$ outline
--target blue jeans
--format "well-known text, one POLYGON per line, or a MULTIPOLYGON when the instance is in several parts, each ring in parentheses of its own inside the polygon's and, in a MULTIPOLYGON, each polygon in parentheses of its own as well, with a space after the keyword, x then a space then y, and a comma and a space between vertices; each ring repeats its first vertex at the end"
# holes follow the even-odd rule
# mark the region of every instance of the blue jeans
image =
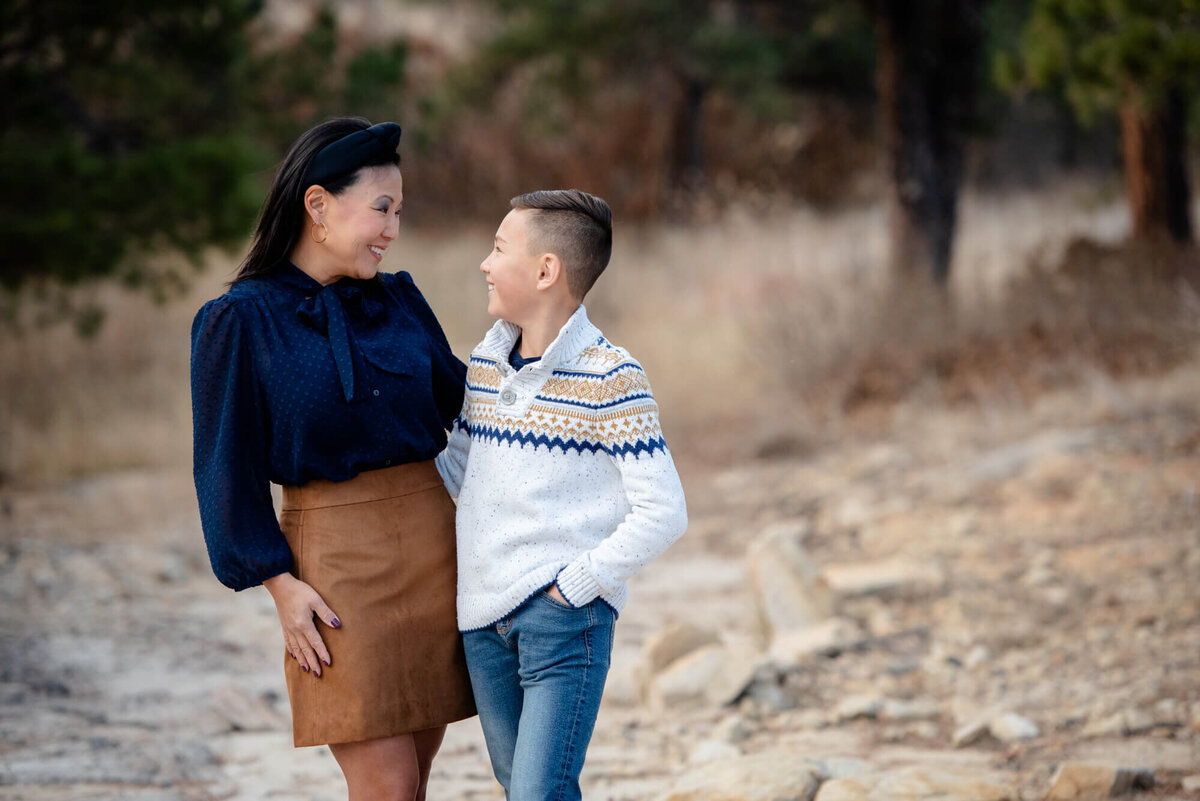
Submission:
POLYGON ((485 629, 465 633, 463 637, 470 678, 493 770, 510 801, 576 801, 581 798, 579 778, 594 726, 610 662, 616 612, 600 598, 580 608, 568 607, 541 591, 505 618, 485 629))

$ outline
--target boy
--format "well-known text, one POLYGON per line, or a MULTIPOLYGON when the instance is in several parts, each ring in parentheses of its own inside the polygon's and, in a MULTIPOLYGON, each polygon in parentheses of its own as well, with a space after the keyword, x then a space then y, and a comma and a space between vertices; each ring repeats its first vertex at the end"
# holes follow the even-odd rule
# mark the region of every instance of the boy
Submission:
POLYGON ((682 488, 659 426, 656 404, 641 365, 589 323, 582 300, 609 261, 612 240, 610 207, 602 200, 577 190, 553 190, 518 196, 496 233, 494 250, 480 265, 488 283, 488 312, 499 319, 471 355, 463 411, 437 464, 451 495, 457 497, 458 581, 457 608, 473 690, 493 769, 510 801, 581 799, 579 780, 609 665, 615 621, 627 598, 627 579, 684 533, 687 519, 682 488))

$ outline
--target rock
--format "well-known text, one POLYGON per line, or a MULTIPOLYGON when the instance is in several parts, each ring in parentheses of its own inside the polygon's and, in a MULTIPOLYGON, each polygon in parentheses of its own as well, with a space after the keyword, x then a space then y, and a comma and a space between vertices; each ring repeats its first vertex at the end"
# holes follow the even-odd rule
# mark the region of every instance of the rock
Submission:
POLYGON ((715 762, 696 768, 689 768, 658 801, 811 801, 823 778, 819 764, 798 758, 790 754, 764 753, 715 762))
POLYGON ((723 649, 718 645, 707 645, 675 661, 663 671, 651 679, 647 693, 647 702, 651 709, 659 711, 678 705, 697 705, 703 702, 707 686, 720 670, 725 658, 723 649))
POLYGON ((1012 742, 1023 739, 1030 739, 1039 736, 1040 730, 1036 724, 1020 715, 1010 711, 989 712, 979 716, 958 728, 953 735, 953 745, 957 748, 969 746, 989 736, 1004 742, 1012 742))
POLYGON ((940 717, 943 709, 938 702, 930 700, 909 701, 892 699, 886 699, 879 713, 879 717, 885 720, 899 722, 934 719, 940 717))
POLYGON ((1181 781, 1182 789, 1186 792, 1195 792, 1200 791, 1200 774, 1184 777, 1181 781))
POLYGON ((914 738, 922 739, 932 741, 940 739, 942 733, 941 729, 937 723, 931 720, 918 720, 909 724, 901 734, 900 741, 910 741, 914 738))
POLYGON ((854 620, 837 616, 804 629, 789 631, 780 634, 773 639, 769 653, 770 660, 775 664, 782 667, 792 666, 814 656, 833 656, 851 649, 863 642, 867 636, 854 620))
POLYGON ((964 725, 955 730, 952 739, 953 746, 956 748, 966 747, 972 745, 986 737, 991 733, 986 720, 977 720, 964 725))
POLYGON ((858 528, 870 522, 874 517, 871 502, 860 495, 846 494, 833 512, 833 519, 839 527, 848 528, 858 528))
POLYGON ((648 700, 651 683, 657 675, 670 665, 681 658, 705 646, 719 644, 719 638, 714 631, 689 624, 673 624, 648 637, 642 648, 643 657, 640 663, 634 670, 633 677, 638 695, 644 701, 648 700))
POLYGON ((813 564, 800 543, 807 529, 801 525, 784 523, 770 526, 763 530, 749 547, 746 558, 746 568, 761 635, 766 643, 779 633, 807 627, 826 619, 831 611, 828 593, 820 581, 818 568, 813 564))
POLYGON ((1164 698, 1155 703, 1152 714, 1155 724, 1176 727, 1183 727, 1187 725, 1186 712, 1182 705, 1175 698, 1164 698))
POLYGON ((1054 584, 1059 581, 1058 571, 1051 565, 1034 565, 1023 576, 1022 581, 1027 585, 1031 587, 1042 587, 1054 584))
POLYGON ((827 779, 848 779, 864 777, 876 772, 872 765, 860 759, 845 757, 833 757, 820 760, 816 762, 820 773, 827 779))
POLYGON ((722 706, 734 702, 741 696, 754 680, 758 667, 758 659, 741 648, 723 647, 724 659, 720 669, 710 682, 705 693, 705 699, 711 706, 722 706))
POLYGON ((989 721, 989 729, 994 736, 1003 742, 1012 742, 1018 740, 1036 738, 1041 732, 1036 724, 1024 717, 1012 712, 1004 712, 989 721))
POLYGON ((716 632, 687 623, 670 625, 648 638, 643 646, 643 660, 648 676, 652 677, 678 659, 704 646, 718 643, 719 639, 716 632))
POLYGON ((815 797, 815 801, 920 801, 937 798, 941 801, 1020 801, 1017 792, 1012 788, 978 780, 974 777, 915 767, 854 778, 831 779, 823 784, 815 797))
POLYGON ((944 572, 937 565, 898 558, 875 562, 826 566, 821 574, 832 595, 835 606, 848 600, 866 596, 874 596, 886 599, 897 598, 916 598, 940 592, 945 584, 944 572))
POLYGON ((973 670, 991 661, 991 652, 986 645, 975 645, 962 660, 962 666, 968 670, 973 670))
POLYGON ((809 708, 788 711, 779 717, 779 726, 782 730, 795 731, 811 731, 823 728, 828 725, 826 712, 818 708, 809 708))
POLYGON ((884 700, 876 696, 864 695, 855 695, 845 698, 836 705, 834 716, 839 723, 861 718, 875 719, 884 707, 884 700))
POLYGON ((979 530, 979 517, 978 513, 972 510, 962 510, 951 516, 947 524, 947 530, 952 538, 959 538, 971 535, 975 533, 979 530))
POLYGON ((1034 570, 1051 568, 1055 566, 1058 560, 1058 553, 1055 549, 1049 548, 1043 548, 1036 553, 1030 560, 1030 568, 1034 570))
POLYGON ((1125 793, 1132 789, 1148 789, 1153 786, 1153 772, 1143 770, 1117 769, 1106 766, 1077 763, 1064 763, 1054 776, 1051 790, 1044 801, 1089 801, 1107 798, 1125 793))
POLYGON ((878 599, 867 599, 863 604, 872 603, 876 604, 873 608, 869 608, 865 616, 867 627, 873 637, 883 637, 900 631, 903 625, 891 607, 878 599))
POLYGON ((226 685, 216 689, 211 696, 210 703, 214 711, 227 722, 234 731, 254 732, 261 731, 277 731, 290 729, 289 721, 282 715, 274 710, 264 699, 253 696, 231 685, 226 685))
POLYGON ((755 660, 741 649, 730 648, 719 645, 706 645, 675 661, 651 680, 647 695, 647 702, 651 708, 659 711, 678 705, 696 706, 702 704, 717 706, 732 702, 744 691, 754 678, 756 667, 755 660))
POLYGON ((732 715, 718 722, 711 730, 712 735, 716 738, 732 743, 740 742, 749 738, 752 733, 742 716, 732 715))
POLYGON ((1118 711, 1110 715, 1090 720, 1081 733, 1087 736, 1127 736, 1147 731, 1153 728, 1156 724, 1154 717, 1145 710, 1138 708, 1133 708, 1118 711))
MULTIPOLYGON (((762 711, 774 714, 791 709, 794 705, 792 701, 773 677, 757 677, 746 690, 746 696, 754 702, 762 711)), ((824 715, 818 710, 813 710, 820 719, 820 723, 824 724, 824 715)))
POLYGON ((1045 431, 1024 441, 1002 446, 985 454, 966 466, 959 478, 969 488, 982 483, 1005 480, 1021 471, 1027 464, 1051 454, 1069 454, 1083 449, 1095 441, 1096 433, 1085 430, 1069 430, 1062 429, 1045 431))
POLYGON ((1155 780, 1154 771, 1142 768, 1130 769, 1123 768, 1116 770, 1116 775, 1110 790, 1111 795, 1123 794, 1133 790, 1148 790, 1154 787, 1155 780))
POLYGON ((168 584, 177 584, 185 582, 191 576, 191 566, 189 560, 185 555, 175 551, 169 551, 162 555, 156 576, 160 582, 168 584))
POLYGON ((640 681, 643 668, 642 664, 635 660, 623 660, 613 659, 605 684, 603 696, 603 704, 627 707, 637 705, 645 696, 645 690, 640 681))
POLYGON ((734 759, 742 755, 741 749, 725 740, 715 739, 707 739, 699 742, 693 749, 688 758, 689 764, 700 765, 720 761, 734 759))
POLYGON ((868 801, 873 784, 869 780, 853 778, 855 779, 834 779, 823 783, 815 797, 815 801, 868 801))
POLYGON ((1079 599, 1077 591, 1068 586, 1055 585, 1039 587, 1038 596, 1044 604, 1052 610, 1063 612, 1069 609, 1073 603, 1079 599))

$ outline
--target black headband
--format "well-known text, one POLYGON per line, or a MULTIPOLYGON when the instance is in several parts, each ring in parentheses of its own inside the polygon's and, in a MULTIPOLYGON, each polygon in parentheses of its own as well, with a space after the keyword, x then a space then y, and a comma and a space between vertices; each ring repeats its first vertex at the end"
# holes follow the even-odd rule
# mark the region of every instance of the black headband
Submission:
POLYGON ((305 171, 302 182, 303 187, 324 183, 332 178, 357 170, 380 153, 395 154, 401 135, 401 127, 393 122, 384 122, 350 134, 339 139, 322 148, 311 161, 305 171))

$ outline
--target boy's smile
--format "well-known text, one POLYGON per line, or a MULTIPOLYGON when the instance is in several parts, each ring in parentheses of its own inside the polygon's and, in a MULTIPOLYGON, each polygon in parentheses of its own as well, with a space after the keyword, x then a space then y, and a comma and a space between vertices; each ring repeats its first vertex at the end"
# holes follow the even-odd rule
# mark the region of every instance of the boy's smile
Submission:
POLYGON ((512 210, 505 217, 496 233, 493 249, 479 266, 488 281, 488 314, 523 326, 536 307, 540 254, 533 253, 528 238, 528 218, 531 212, 527 210, 512 210))

